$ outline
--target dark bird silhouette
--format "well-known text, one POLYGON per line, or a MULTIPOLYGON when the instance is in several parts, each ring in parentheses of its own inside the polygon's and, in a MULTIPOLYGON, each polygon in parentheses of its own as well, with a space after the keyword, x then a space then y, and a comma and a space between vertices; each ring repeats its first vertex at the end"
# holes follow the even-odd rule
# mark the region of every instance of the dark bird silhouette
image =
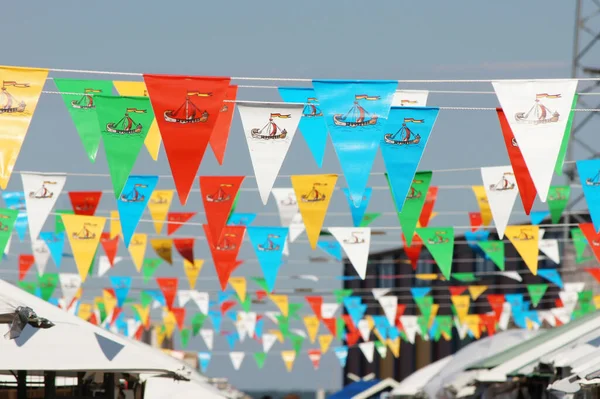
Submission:
POLYGON ((10 324, 10 330, 3 336, 7 339, 14 339, 18 338, 25 327, 28 324, 34 328, 47 329, 55 326, 55 324, 46 318, 40 317, 30 308, 25 306, 18 306, 13 312, 0 314, 0 324, 10 324))

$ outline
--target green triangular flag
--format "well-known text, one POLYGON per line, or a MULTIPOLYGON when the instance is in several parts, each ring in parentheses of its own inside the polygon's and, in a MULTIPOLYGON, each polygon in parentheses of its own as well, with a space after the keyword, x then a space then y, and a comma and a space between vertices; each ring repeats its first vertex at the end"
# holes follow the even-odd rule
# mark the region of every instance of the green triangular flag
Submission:
POLYGON ((250 295, 246 295, 246 297, 244 301, 242 302, 240 302, 240 304, 244 312, 250 312, 252 301, 250 295))
POLYGON ((65 231, 65 227, 63 222, 62 219, 62 214, 66 214, 70 215, 74 214, 74 210, 56 210, 55 213, 56 213, 55 218, 55 233, 58 234, 65 231))
POLYGON ((301 335, 292 334, 290 337, 294 351, 298 354, 301 351, 304 340, 304 337, 300 336, 301 335))
POLYGON ((461 273, 453 273, 451 277, 462 282, 470 282, 477 281, 477 279, 474 274, 475 273, 469 272, 465 272, 461 273))
POLYGON ((451 316, 447 315, 442 315, 444 316, 436 316, 437 326, 437 328, 440 333, 444 333, 446 335, 451 338, 452 337, 453 321, 451 316))
POLYGON ((240 191, 238 191, 235 198, 229 213, 227 218, 227 222, 228 224, 229 220, 235 211, 238 201, 240 193, 240 191))
POLYGON ((47 273, 41 276, 38 276, 38 286, 40 289, 41 298, 47 301, 51 298, 58 284, 59 280, 59 275, 55 273, 47 273))
POLYGON ((254 354, 254 358, 259 369, 262 369, 264 365, 267 355, 266 353, 262 352, 257 352, 254 354))
POLYGON ((588 245, 587 239, 579 227, 571 228, 571 235, 576 254, 576 264, 580 264, 592 259, 592 256, 584 256, 585 251, 588 245))
POLYGON ((586 303, 591 303, 593 299, 593 291, 591 290, 585 290, 578 293, 578 300, 579 304, 586 303))
POLYGON ((105 96, 95 96, 98 121, 101 133, 115 196, 118 199, 135 163, 154 118, 151 104, 148 97, 127 97, 105 96))
POLYGON ((142 307, 146 307, 151 305, 153 301, 153 297, 152 294, 149 293, 143 290, 142 290, 140 294, 140 305, 141 303, 142 307))
MULTIPOLYGON (((414 233, 425 202, 432 177, 432 171, 424 171, 422 172, 416 172, 401 212, 398 212, 398 217, 406 242, 406 246, 411 246, 414 233)), ((397 203, 395 208, 398 209, 397 203)))
MULTIPOLYGON (((567 150, 570 139, 572 127, 575 111, 571 111, 567 120, 565 131, 561 145, 561 146, 555 167, 555 171, 557 175, 561 176, 563 171, 564 162, 567 154, 567 150)), ((578 95, 579 94, 575 93, 572 104, 571 109, 576 109, 577 104, 578 100, 578 95)))
POLYGON ((100 318, 100 323, 102 324, 106 320, 107 314, 105 304, 102 302, 98 302, 97 301, 96 306, 99 312, 100 318))
POLYGON ((401 339, 405 342, 409 342, 408 338, 406 334, 402 329, 400 332, 399 330, 399 335, 401 339))
POLYGON ((385 344, 380 341, 375 341, 375 347, 379 355, 382 359, 386 357, 387 353, 387 348, 385 344))
POLYGON ((338 304, 342 304, 344 299, 345 298, 352 295, 353 291, 352 289, 335 289, 333 292, 335 299, 338 304))
POLYGON ((418 315, 417 322, 418 326, 420 327, 421 335, 425 338, 428 334, 428 330, 429 318, 423 315, 419 316, 418 315))
POLYGON ((207 317, 208 316, 200 312, 199 312, 197 313, 196 313, 192 320, 192 332, 193 336, 197 336, 199 332, 203 326, 204 323, 207 317))
POLYGON ((88 276, 92 277, 93 276, 94 268, 96 262, 98 249, 101 246, 97 246, 94 255, 91 261, 90 266, 88 270, 88 276))
POLYGON ((96 100, 99 95, 111 96, 113 91, 113 83, 109 80, 87 80, 59 79, 55 78, 54 82, 60 92, 64 102, 70 114, 88 157, 91 162, 95 162, 99 145, 101 138, 101 131, 98 127, 97 106, 96 100))
POLYGON ((264 278, 265 277, 251 277, 252 280, 263 290, 267 292, 269 292, 269 289, 264 278))
POLYGON ((289 303, 288 308, 288 318, 292 320, 301 320, 301 318, 299 314, 299 311, 303 308, 303 304, 301 303, 289 303))
POLYGON ((528 283, 527 288, 531 301, 533 307, 537 307, 537 306, 542 298, 546 292, 548 285, 546 284, 529 284, 528 283))
POLYGON ((367 227, 374 221, 379 217, 381 216, 381 213, 377 212, 375 213, 365 213, 361 222, 360 223, 359 227, 367 227))
POLYGON ((143 275, 143 282, 148 283, 160 265, 164 261, 160 258, 145 258, 143 262, 141 270, 143 275))
POLYGON ((191 335, 191 333, 190 329, 186 328, 183 328, 180 332, 181 344, 184 349, 188 346, 191 335))
POLYGON ((420 312, 426 319, 428 321, 430 320, 432 309, 432 307, 434 303, 434 298, 430 296, 425 296, 421 297, 415 297, 414 300, 420 312))
POLYGON ((547 198, 548 207, 551 215, 552 223, 555 224, 559 222, 561 216, 569 201, 570 196, 571 192, 570 186, 550 186, 547 198))
POLYGON ((479 247, 482 249, 487 256, 500 270, 505 271, 505 245, 503 241, 498 240, 498 241, 493 240, 491 241, 482 241, 478 242, 479 247))
POLYGON ((343 340, 345 335, 345 321, 341 317, 337 317, 339 318, 336 318, 336 338, 340 340, 343 340))
POLYGON ((282 315, 277 315, 276 318, 278 322, 278 326, 284 338, 286 338, 290 335, 289 328, 289 318, 282 315))
POLYGON ((452 265, 454 245, 454 231, 453 227, 442 227, 438 228, 430 227, 425 228, 417 228, 416 231, 437 264, 446 279, 450 279, 452 265))
POLYGON ((35 295, 36 293, 37 287, 37 283, 35 282, 18 281, 17 286, 23 290, 31 294, 31 295, 35 295))
POLYGON ((11 209, 1 208, 0 211, 0 255, 3 254, 7 244, 10 239, 19 211, 15 209, 11 209))

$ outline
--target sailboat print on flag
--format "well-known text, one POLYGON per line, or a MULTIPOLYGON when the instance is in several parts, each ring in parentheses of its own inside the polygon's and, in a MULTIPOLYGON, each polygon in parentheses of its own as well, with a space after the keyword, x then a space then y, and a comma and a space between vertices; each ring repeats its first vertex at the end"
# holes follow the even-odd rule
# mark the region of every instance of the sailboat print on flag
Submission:
POLYGON ((351 199, 355 207, 359 207, 362 199, 379 145, 380 137, 386 124, 394 93, 397 87, 398 81, 351 81, 313 80, 313 86, 324 116, 339 161, 346 180, 351 199))
POLYGON ((512 166, 501 166, 497 167, 487 167, 481 168, 481 172, 483 183, 492 215, 499 239, 503 239, 505 230, 507 225, 516 199, 519 192, 514 172, 512 166))
POLYGON ((263 204, 267 204, 270 193, 296 132, 302 114, 303 104, 260 104, 239 102, 237 104, 245 134, 259 191, 263 204))
POLYGON ((60 195, 66 182, 66 175, 62 174, 26 173, 21 173, 22 182, 25 195, 25 204, 28 218, 30 237, 32 241, 37 239, 48 217, 60 195))
POLYGON ((384 133, 380 135, 382 154, 392 195, 398 212, 401 212, 425 148, 430 136, 439 112, 439 108, 423 107, 391 107, 384 133))
POLYGON ((590 160, 581 160, 576 163, 578 173, 580 177, 582 188, 593 224, 595 232, 600 232, 600 159, 594 159, 590 160))
POLYGON ((371 198, 372 191, 372 187, 367 187, 364 192, 360 206, 355 207, 349 191, 346 187, 342 189, 344 193, 349 205, 354 227, 359 227, 362 221, 371 198))
POLYGON ((392 103, 392 107, 411 107, 426 106, 428 97, 429 91, 421 90, 397 90, 395 91, 392 103))
POLYGON ((578 81, 574 80, 537 80, 533 81, 496 81, 492 82, 496 94, 512 130, 539 196, 542 202, 546 202, 547 196, 560 150, 578 81))
POLYGON ((131 175, 128 179, 125 184, 122 192, 118 199, 117 204, 122 232, 125 245, 128 249, 132 237, 145 209, 148 202, 158 182, 158 176, 137 176, 131 175))
POLYGON ((262 270, 269 292, 273 291, 279 269, 282 265, 282 253, 288 234, 288 228, 280 227, 258 227, 248 226, 246 230, 255 252, 262 270))
POLYGON ((324 116, 314 92, 313 88, 301 88, 281 87, 277 89, 284 102, 295 103, 305 103, 304 107, 302 111, 302 117, 299 124, 299 128, 319 168, 322 167, 327 141, 328 131, 324 116))
POLYGON ((370 250, 371 230, 369 227, 356 228, 350 227, 333 227, 328 229, 329 231, 341 245, 345 252, 349 260, 362 280, 366 279, 366 274, 369 254, 370 250))

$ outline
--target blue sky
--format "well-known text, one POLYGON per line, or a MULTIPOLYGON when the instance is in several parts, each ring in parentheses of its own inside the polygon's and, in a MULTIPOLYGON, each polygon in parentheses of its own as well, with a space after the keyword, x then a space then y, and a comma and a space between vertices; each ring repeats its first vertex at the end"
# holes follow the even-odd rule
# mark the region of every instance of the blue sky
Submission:
MULTIPOLYGON (((2 64, 41 67, 131 72, 287 78, 428 79, 558 78, 570 76, 575 2, 506 0, 501 2, 467 0, 415 2, 392 0, 361 2, 356 0, 300 1, 138 1, 107 0, 96 2, 9 2, 3 5, 3 28, 15 39, 2 45, 2 64)), ((508 163, 495 112, 441 111, 419 170, 503 165, 508 163)), ((43 95, 15 169, 19 170, 108 173, 102 148, 96 165, 88 163, 71 120, 59 96, 43 95)), ((224 376, 241 389, 337 389, 341 383, 341 370, 333 353, 325 355, 319 372, 313 372, 307 355, 299 356, 293 373, 286 373, 277 351, 285 348, 276 345, 263 370, 259 371, 250 355, 237 373, 224 353, 229 349, 224 338, 217 338, 209 375, 224 376)), ((251 165, 239 118, 235 116, 224 166, 220 168, 208 150, 200 174, 246 174, 251 165)), ((313 274, 327 275, 311 288, 329 292, 338 285, 331 277, 341 273, 340 265, 300 263, 310 255, 308 244, 301 242, 291 248, 293 262, 283 268, 280 275, 313 274)), ((308 148, 298 135, 280 173, 319 173, 319 169, 308 159, 308 148)), ((498 106, 494 95, 431 94, 430 106, 498 106)), ((476 210, 476 202, 469 190, 443 190, 435 210, 464 211, 476 210)), ((169 168, 163 151, 157 164, 143 151, 133 172, 141 174, 169 174, 169 168)), ((434 174, 433 184, 480 184, 480 174, 476 172, 434 174)), ((490 84, 430 84, 400 85, 411 89, 493 91, 490 84)), ((68 178, 66 190, 111 189, 109 178, 68 178)), ((263 208, 257 192, 246 192, 240 201, 239 212, 276 212, 273 201, 263 208)), ((280 100, 275 89, 239 89, 240 100, 280 100)), ((397 229, 374 241, 373 252, 395 246, 400 240, 397 229)), ((369 209, 394 210, 388 192, 376 191, 369 209)), ((204 268, 198 290, 217 290, 211 261, 204 268)), ((331 174, 341 171, 330 143, 322 170, 331 174)), ((86 284, 88 297, 98 296, 109 281, 96 278, 86 284)), ((438 225, 467 225, 466 216, 439 216, 438 225)), ((6 280, 16 281, 16 258, 1 265, 6 280)), ((343 195, 337 192, 329 210, 339 212, 348 211, 343 195)), ((350 226, 349 216, 327 217, 326 226, 350 226)), ((257 264, 249 261, 236 275, 261 275, 257 264)), ((130 262, 123 262, 111 273, 124 275, 136 273, 130 262)), ((183 275, 180 261, 172 268, 160 268, 159 275, 183 275)), ((124 79, 120 77, 51 73, 56 77, 124 79)), ((201 210, 197 185, 186 210, 201 210)), ((255 225, 276 225, 278 216, 260 215, 255 225)), ((281 278, 277 286, 286 289, 307 285, 281 278)), ((204 241, 196 246, 197 257, 211 258, 204 241)), ((397 226, 395 216, 380 219, 375 226, 397 226)), ((100 209, 116 209, 112 198, 106 194, 100 209)), ((182 228, 181 234, 204 235, 197 226, 182 228)), ((20 178, 14 174, 9 190, 21 190, 20 178)), ((13 254, 30 251, 27 243, 13 246, 13 254)), ((235 348, 250 352, 260 349, 255 342, 235 348)), ((249 244, 241 251, 242 258, 255 259, 249 244)), ((199 336, 190 343, 193 350, 205 349, 199 336)), ((278 85, 290 83, 236 81, 240 84, 278 85)), ((385 186, 383 176, 371 177, 372 186, 385 186)), ((383 172, 383 163, 379 155, 372 171, 383 172)), ((172 180, 161 179, 159 188, 173 188, 172 180)), ((69 208, 67 196, 60 198, 57 208, 69 208)), ((75 272, 75 265, 66 261, 62 271, 75 272)), ((152 227, 145 222, 139 231, 152 233, 152 227)), ((280 187, 289 186, 289 180, 282 178, 276 184, 280 187)), ((255 181, 249 179, 243 187, 252 188, 255 181)), ((141 280, 136 280, 135 288, 142 288, 141 280)), ((55 89, 49 81, 45 90, 55 89)), ((273 310, 264 306, 256 311, 273 310)))

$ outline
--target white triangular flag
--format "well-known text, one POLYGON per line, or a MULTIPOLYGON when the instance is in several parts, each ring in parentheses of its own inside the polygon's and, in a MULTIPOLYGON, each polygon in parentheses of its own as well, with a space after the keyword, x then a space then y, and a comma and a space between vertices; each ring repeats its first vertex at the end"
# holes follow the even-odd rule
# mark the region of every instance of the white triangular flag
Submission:
POLYGON ((235 325, 238 336, 239 342, 244 342, 245 338, 246 338, 247 334, 246 326, 242 320, 238 320, 234 323, 235 325))
POLYGON ((421 90, 396 90, 393 97, 392 104, 393 107, 406 106, 413 107, 422 106, 426 106, 428 97, 429 91, 421 90))
POLYGON ((120 261, 123 259, 121 256, 116 256, 114 259, 113 264, 112 266, 107 256, 103 255, 100 255, 99 257, 97 274, 99 278, 100 277, 101 277, 120 261))
POLYGON ((518 188, 512 166, 487 167, 481 168, 481 172, 483 183, 499 239, 503 239, 505 230, 507 225, 516 199, 518 194, 518 188))
POLYGON ((281 312, 275 311, 265 311, 264 314, 266 316, 270 319, 273 323, 278 324, 278 322, 277 317, 281 315, 281 312))
POLYGON ((504 277, 512 279, 516 281, 522 282, 522 278, 520 274, 518 272, 514 271, 506 271, 502 272, 495 272, 494 274, 503 276, 504 277))
POLYGON ((370 227, 361 227, 357 228, 353 227, 333 227, 328 229, 340 244, 344 250, 348 259, 353 266, 359 276, 364 280, 366 277, 366 273, 370 249, 371 231, 370 227))
POLYGON ((82 280, 78 273, 60 273, 59 278, 62 294, 66 306, 69 306, 76 295, 79 289, 81 288, 82 280))
POLYGON ((469 330, 468 325, 467 323, 461 323, 458 317, 454 317, 454 323, 458 333, 461 340, 466 338, 467 335, 469 330))
POLYGON ((214 337, 214 330, 210 329, 200 329, 200 334, 208 349, 208 350, 212 350, 213 349, 214 337))
POLYGON ((51 256, 50 251, 45 241, 40 239, 32 240, 32 250, 37 270, 38 270, 38 275, 44 275, 46 267, 51 256))
POLYGON ((205 292, 192 291, 191 296, 191 297, 194 302, 198 307, 201 313, 202 313, 207 316, 209 309, 209 293, 205 292))
POLYGON ((277 340, 277 336, 273 334, 265 333, 262 335, 263 347, 263 352, 267 354, 277 340))
POLYGON ((31 240, 37 239, 65 184, 66 180, 65 174, 21 173, 23 188, 25 195, 25 204, 27 213, 30 236, 31 240))
POLYGON ((512 312, 512 308, 510 304, 511 303, 506 302, 503 304, 503 308, 499 319, 499 328, 504 331, 508 329, 508 326, 511 318, 512 312))
POLYGON ((525 162, 535 187, 542 202, 546 202, 549 189, 571 109, 578 82, 577 80, 539 80, 523 81, 496 81, 492 82, 495 91, 525 162))
POLYGON ((295 215, 299 213, 299 210, 296 197, 295 192, 293 188, 273 188, 271 191, 276 202, 277 207, 279 214, 281 225, 283 227, 289 227, 295 215))
POLYGON ((243 352, 231 352, 229 353, 230 359, 235 370, 238 371, 245 357, 245 353, 243 352))
POLYGON ((179 305, 179 307, 185 307, 185 306, 192 298, 192 290, 178 290, 177 293, 177 298, 179 305))
POLYGON ((538 313, 538 317, 542 322, 545 321, 552 327, 556 327, 556 319, 550 310, 539 310, 538 313))
POLYGON ((542 228, 539 228, 538 235, 538 239, 541 240, 543 239, 545 234, 546 230, 542 228))
POLYGON ((418 321, 418 317, 413 315, 405 315, 400 317, 400 320, 404 329, 407 338, 410 343, 414 344, 416 335, 419 328, 418 321))
POLYGON ((556 239, 544 239, 539 241, 539 249, 542 253, 556 264, 560 264, 560 256, 558 240, 556 239))
POLYGON ((578 293, 575 291, 560 291, 559 294, 559 298, 560 298, 564 308, 570 313, 571 315, 577 305, 578 301, 578 293))
POLYGON ((254 337, 256 326, 257 320, 257 316, 256 312, 238 312, 238 317, 243 324, 245 328, 247 334, 250 338, 254 337))
POLYGON ((569 292, 574 292, 578 293, 584 290, 585 286, 585 282, 567 282, 565 283, 564 284, 564 291, 569 292))
POLYGON ((284 243, 284 247, 282 251, 282 254, 285 256, 289 256, 289 237, 288 237, 284 243))
POLYGON ((391 288, 374 288, 373 290, 372 288, 372 293, 375 299, 377 300, 381 297, 385 296, 387 293, 391 292, 391 288))
POLYGON ((326 319, 335 317, 335 313, 336 313, 340 306, 338 303, 322 303, 321 306, 321 316, 326 319))
POLYGON ((369 322, 365 319, 361 319, 358 323, 357 327, 362 338, 365 342, 370 340, 370 336, 371 330, 369 322))
POLYGON ((370 341, 371 342, 365 342, 361 343, 358 345, 361 351, 369 363, 372 363, 373 361, 375 345, 374 342, 370 341))
POLYGON ((385 345, 376 345, 376 349, 379 354, 379 355, 382 359, 386 357, 387 353, 387 346, 385 345))
POLYGON ((564 307, 559 307, 561 308, 554 308, 550 309, 550 310, 555 318, 559 320, 561 323, 566 324, 570 322, 572 315, 573 309, 568 309, 564 307))
POLYGON ((263 204, 267 204, 270 193, 296 132, 305 105, 299 104, 261 103, 262 104, 238 102, 237 104, 248 146, 258 188, 263 204))
POLYGON ((396 324, 395 321, 397 313, 398 303, 398 296, 384 296, 378 299, 380 305, 383 309, 386 317, 390 325, 393 326, 396 324))
POLYGON ((12 240, 12 235, 8 240, 6 246, 4 250, 4 254, 7 255, 9 254, 10 250, 10 248, 12 240))
POLYGON ((289 227, 289 242, 292 243, 305 231, 305 226, 303 222, 302 216, 299 212, 297 214, 293 216, 291 223, 289 227))

